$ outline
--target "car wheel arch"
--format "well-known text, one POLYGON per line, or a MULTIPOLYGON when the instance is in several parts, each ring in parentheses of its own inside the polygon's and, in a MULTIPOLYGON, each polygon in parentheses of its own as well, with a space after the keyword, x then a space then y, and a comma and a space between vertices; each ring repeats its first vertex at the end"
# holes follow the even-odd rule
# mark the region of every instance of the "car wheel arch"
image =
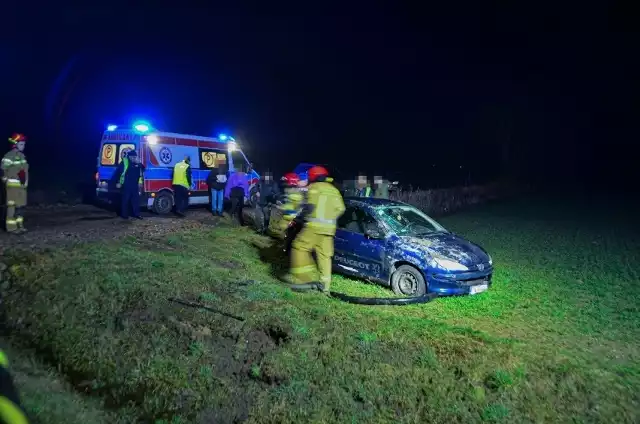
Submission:
POLYGON ((427 281, 427 276, 421 266, 413 262, 406 260, 398 260, 393 263, 390 269, 388 283, 390 286, 392 277, 399 267, 406 265, 410 266, 414 268, 421 274, 423 278, 427 281))

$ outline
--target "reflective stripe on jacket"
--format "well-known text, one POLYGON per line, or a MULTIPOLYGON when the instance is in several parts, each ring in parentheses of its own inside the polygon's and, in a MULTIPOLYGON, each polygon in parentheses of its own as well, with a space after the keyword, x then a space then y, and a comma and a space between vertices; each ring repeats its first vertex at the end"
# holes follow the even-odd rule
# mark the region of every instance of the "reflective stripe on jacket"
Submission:
POLYGON ((306 225, 315 229, 317 233, 327 235, 335 235, 337 220, 345 211, 345 205, 341 194, 332 184, 325 182, 318 182, 310 184, 308 192, 308 204, 313 208, 306 217, 306 225))
POLYGON ((185 162, 186 161, 181 161, 174 166, 173 179, 172 184, 182 186, 188 189, 190 188, 190 186, 187 175, 187 171, 190 165, 185 162))

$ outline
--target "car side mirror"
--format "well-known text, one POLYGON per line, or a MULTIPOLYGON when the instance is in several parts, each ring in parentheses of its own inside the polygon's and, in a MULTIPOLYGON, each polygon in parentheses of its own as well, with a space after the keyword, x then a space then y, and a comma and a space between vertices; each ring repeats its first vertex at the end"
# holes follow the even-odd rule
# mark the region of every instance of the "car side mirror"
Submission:
POLYGON ((383 240, 385 237, 383 233, 380 230, 376 229, 369 229, 365 231, 365 236, 367 239, 376 240, 383 240))

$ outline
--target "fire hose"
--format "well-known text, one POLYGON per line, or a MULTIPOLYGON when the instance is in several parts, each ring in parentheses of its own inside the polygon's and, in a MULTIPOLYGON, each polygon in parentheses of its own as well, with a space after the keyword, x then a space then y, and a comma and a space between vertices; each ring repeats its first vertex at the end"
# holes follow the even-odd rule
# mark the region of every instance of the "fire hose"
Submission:
MULTIPOLYGON (((396 298, 385 298, 365 297, 351 296, 340 292, 328 291, 330 296, 337 299, 352 304, 367 305, 382 306, 380 305, 395 306, 400 306, 427 303, 439 296, 437 293, 426 293, 423 295, 414 297, 396 298)), ((313 290, 324 291, 324 287, 321 283, 313 282, 314 283, 298 284, 289 285, 293 291, 304 292, 313 290)))

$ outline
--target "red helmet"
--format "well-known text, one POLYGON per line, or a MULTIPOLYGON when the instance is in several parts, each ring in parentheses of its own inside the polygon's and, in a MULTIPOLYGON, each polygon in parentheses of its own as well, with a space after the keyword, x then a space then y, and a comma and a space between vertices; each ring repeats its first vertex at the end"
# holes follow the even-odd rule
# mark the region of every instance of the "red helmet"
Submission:
POLYGON ((290 186, 296 186, 300 180, 299 176, 295 173, 291 172, 284 175, 281 180, 287 185, 290 186))
POLYGON ((318 178, 323 177, 328 177, 329 173, 327 169, 321 166, 312 166, 308 171, 308 178, 310 182, 315 182, 318 178))
POLYGON ((19 133, 14 133, 8 140, 10 141, 9 142, 14 144, 20 142, 26 142, 27 139, 26 138, 23 134, 19 133))

